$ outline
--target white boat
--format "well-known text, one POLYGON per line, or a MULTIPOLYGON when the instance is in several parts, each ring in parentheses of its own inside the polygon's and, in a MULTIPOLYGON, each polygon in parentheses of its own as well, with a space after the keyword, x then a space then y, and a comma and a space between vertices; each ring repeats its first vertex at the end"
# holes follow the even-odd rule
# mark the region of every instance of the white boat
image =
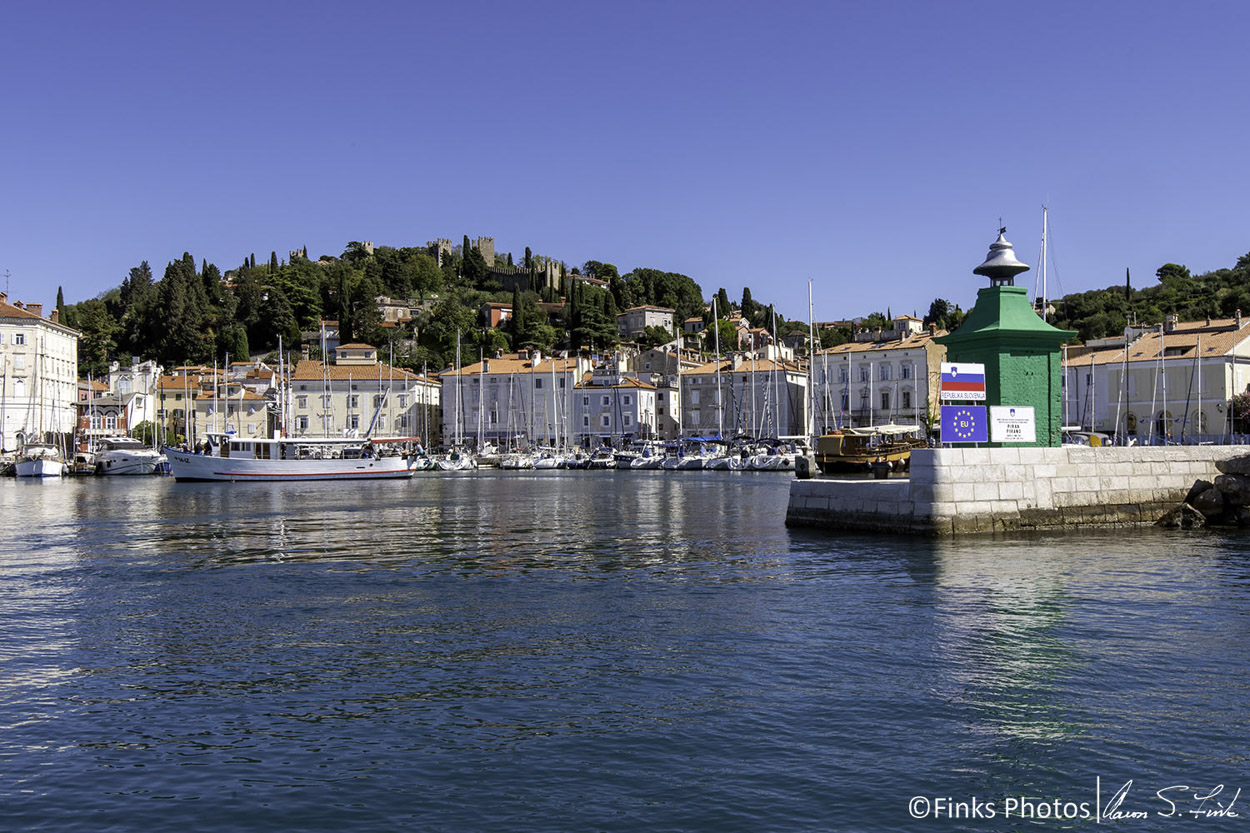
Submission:
POLYGON ((630 461, 629 467, 634 470, 652 470, 661 468, 661 464, 663 459, 663 448, 657 444, 649 444, 642 449, 637 457, 630 461))
POLYGON ((534 468, 546 470, 564 468, 567 463, 566 457, 560 453, 552 449, 541 449, 534 458, 534 468))
POLYGON ((520 470, 521 469, 534 469, 536 465, 534 456, 526 452, 517 451, 507 453, 500 457, 498 467, 502 469, 520 470))
POLYGON ((465 471, 477 468, 477 462, 472 455, 459 448, 454 448, 449 452, 436 460, 437 465, 440 471, 465 471))
POLYGON ((59 449, 54 445, 42 443, 27 443, 16 456, 15 473, 17 477, 60 477, 64 474, 66 466, 64 459, 59 449))
POLYGON ((616 467, 616 461, 614 453, 610 447, 604 446, 600 446, 591 454, 587 463, 586 467, 590 469, 610 469, 616 467))
POLYGON ((140 440, 128 437, 110 437, 102 440, 102 449, 95 456, 94 473, 105 475, 149 475, 155 473, 166 464, 166 457, 158 451, 145 446, 140 440))
POLYGON ((210 432, 204 450, 197 452, 168 447, 163 449, 174 478, 181 481, 280 481, 408 478, 417 470, 412 455, 378 455, 373 441, 329 438, 294 438, 254 439, 210 432))

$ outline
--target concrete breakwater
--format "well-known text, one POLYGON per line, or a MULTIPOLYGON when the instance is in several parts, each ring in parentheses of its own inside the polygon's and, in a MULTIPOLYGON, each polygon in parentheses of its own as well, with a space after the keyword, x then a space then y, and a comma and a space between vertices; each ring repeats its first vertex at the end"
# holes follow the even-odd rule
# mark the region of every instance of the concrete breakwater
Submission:
POLYGON ((786 522, 788 526, 942 535, 1093 526, 1143 526, 1152 524, 1184 499, 1196 480, 1215 478, 1217 462, 1248 454, 1247 446, 1159 446, 1099 448, 1068 446, 1057 448, 947 448, 918 450, 912 453, 910 477, 880 480, 796 479, 791 485, 786 522))

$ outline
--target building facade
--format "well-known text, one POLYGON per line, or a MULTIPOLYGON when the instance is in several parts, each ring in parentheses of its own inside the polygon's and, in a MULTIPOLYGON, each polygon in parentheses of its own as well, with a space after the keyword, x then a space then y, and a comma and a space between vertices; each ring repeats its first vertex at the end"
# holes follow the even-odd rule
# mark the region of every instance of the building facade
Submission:
POLYGON ((589 359, 572 357, 544 357, 540 351, 524 351, 514 354, 502 354, 441 374, 445 399, 442 410, 444 443, 466 445, 481 448, 488 443, 504 448, 533 444, 566 445, 572 442, 574 420, 570 418, 576 403, 574 390, 591 368, 589 359))
POLYGON ((1179 323, 1172 315, 1163 325, 1142 334, 1130 334, 1129 344, 1085 350, 1071 348, 1063 358, 1062 419, 1065 426, 1117 435, 1122 443, 1211 442, 1245 427, 1235 425, 1230 402, 1234 396, 1250 391, 1250 319, 1234 318, 1179 323))
POLYGON ((851 342, 821 351, 813 359, 814 400, 813 405, 815 428, 818 434, 834 429, 869 426, 892 423, 928 426, 936 420, 939 411, 940 367, 946 350, 932 340, 938 331, 914 332, 896 340, 851 342))
POLYGON ((771 346, 760 355, 753 353, 736 353, 718 363, 712 362, 684 372, 681 377, 681 436, 807 437, 810 414, 807 365, 782 359, 771 346))
POLYGON ((0 451, 12 452, 28 441, 44 440, 67 441, 75 429, 78 376, 77 344, 79 333, 59 323, 56 309, 45 319, 42 303, 9 303, 6 293, 0 292, 0 451))
POLYGON ((297 437, 420 436, 428 446, 439 443, 441 383, 403 369, 392 367, 378 360, 377 348, 362 344, 338 345, 333 352, 333 364, 305 358, 297 364, 277 406, 286 434, 297 437))

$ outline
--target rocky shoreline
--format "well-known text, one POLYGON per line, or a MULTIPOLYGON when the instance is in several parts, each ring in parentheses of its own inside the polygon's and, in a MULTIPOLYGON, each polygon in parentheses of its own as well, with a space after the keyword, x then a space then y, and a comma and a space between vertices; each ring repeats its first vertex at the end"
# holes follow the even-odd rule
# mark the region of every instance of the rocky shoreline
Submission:
POLYGON ((1155 524, 1162 527, 1189 529, 1211 526, 1226 527, 1250 527, 1250 454, 1214 463, 1220 473, 1213 482, 1199 479, 1194 483, 1182 503, 1159 519, 1155 524))

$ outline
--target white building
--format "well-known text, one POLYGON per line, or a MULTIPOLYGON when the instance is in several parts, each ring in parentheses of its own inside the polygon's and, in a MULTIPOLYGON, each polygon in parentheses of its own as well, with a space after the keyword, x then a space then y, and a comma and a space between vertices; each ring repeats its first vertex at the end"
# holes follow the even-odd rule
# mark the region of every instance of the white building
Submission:
POLYGON ((647 327, 654 326, 661 327, 673 333, 675 309, 650 306, 637 306, 617 314, 618 332, 623 339, 641 335, 647 327))
POLYGON ((775 346, 769 346, 762 354, 736 353, 719 363, 712 362, 684 372, 681 377, 681 436, 713 436, 792 437, 808 435, 809 399, 806 365, 783 359, 775 346))
POLYGON ((1078 348, 1064 351, 1063 424, 1121 436, 1141 442, 1200 442, 1233 432, 1230 401, 1234 395, 1250 390, 1250 320, 1238 316, 1228 319, 1178 323, 1173 315, 1159 328, 1130 338, 1127 349, 1122 344, 1090 350, 1078 348))
POLYGON ((575 425, 573 431, 579 445, 586 447, 607 443, 616 447, 629 438, 656 439, 657 390, 654 386, 637 378, 621 374, 617 368, 609 366, 597 370, 576 389, 575 425))
POLYGON ((300 361, 292 374, 286 395, 287 432, 292 436, 420 436, 429 445, 437 443, 441 394, 440 383, 401 368, 394 368, 378 361, 377 348, 362 343, 335 346, 333 364, 307 359, 300 361))
POLYGON ((926 425, 937 418, 939 403, 936 393, 940 388, 940 365, 946 349, 932 341, 938 331, 918 332, 913 330, 906 333, 904 337, 886 341, 857 341, 844 344, 819 352, 813 359, 815 428, 819 432, 835 428, 860 427, 891 423, 926 425))
POLYGON ((539 351, 524 351, 516 354, 503 354, 441 373, 445 401, 442 410, 443 443, 450 445, 459 442, 479 448, 489 442, 506 449, 523 441, 551 445, 566 445, 573 441, 574 389, 590 371, 589 359, 566 357, 543 357, 539 351))
POLYGON ((7 294, 0 292, 0 451, 14 451, 27 440, 51 439, 58 435, 67 436, 73 433, 76 422, 77 378, 78 371, 77 350, 78 332, 59 323, 55 309, 47 319, 43 315, 42 303, 8 303, 7 294))

